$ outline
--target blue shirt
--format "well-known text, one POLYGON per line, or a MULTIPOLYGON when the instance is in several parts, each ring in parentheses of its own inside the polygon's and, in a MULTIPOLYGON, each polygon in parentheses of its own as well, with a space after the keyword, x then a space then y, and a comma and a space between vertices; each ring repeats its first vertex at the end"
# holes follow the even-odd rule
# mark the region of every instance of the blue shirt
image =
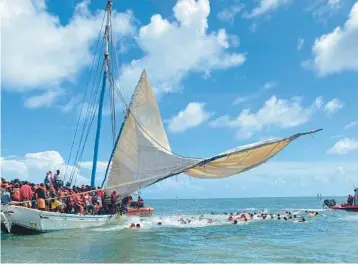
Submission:
POLYGON ((1 203, 7 203, 11 202, 11 196, 9 192, 7 191, 6 191, 2 193, 1 198, 1 203))

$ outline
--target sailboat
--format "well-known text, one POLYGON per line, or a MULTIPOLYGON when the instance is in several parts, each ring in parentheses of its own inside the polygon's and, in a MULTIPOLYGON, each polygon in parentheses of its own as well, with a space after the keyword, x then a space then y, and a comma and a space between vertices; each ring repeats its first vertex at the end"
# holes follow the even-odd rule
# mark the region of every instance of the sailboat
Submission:
MULTIPOLYGON (((147 72, 143 70, 129 104, 120 96, 125 107, 125 112, 120 129, 114 141, 113 149, 108 162, 102 186, 108 194, 116 191, 119 200, 141 189, 152 185, 166 179, 182 173, 196 178, 207 179, 223 178, 245 172, 262 164, 277 154, 291 142, 302 136, 315 133, 319 130, 296 134, 282 139, 267 140, 235 148, 211 157, 202 159, 186 157, 176 154, 171 150, 166 132, 164 128, 158 105, 152 88, 149 82, 147 72)), ((2 220, 6 221, 9 233, 21 229, 39 232, 46 232, 79 228, 95 227, 115 222, 119 215, 77 215, 43 211, 10 204, 2 206, 2 220)), ((105 32, 105 46, 103 83, 99 97, 97 125, 91 181, 91 187, 95 186, 96 168, 100 135, 103 103, 106 84, 109 79, 111 93, 114 93, 114 89, 119 92, 113 79, 111 69, 108 65, 109 59, 109 47, 111 20, 112 0, 108 0, 105 13, 107 17, 105 32)))

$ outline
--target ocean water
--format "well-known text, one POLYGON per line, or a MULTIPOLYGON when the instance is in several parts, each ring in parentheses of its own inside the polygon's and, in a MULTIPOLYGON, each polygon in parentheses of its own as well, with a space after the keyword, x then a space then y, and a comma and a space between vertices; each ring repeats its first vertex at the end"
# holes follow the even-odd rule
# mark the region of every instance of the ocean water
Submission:
POLYGON ((36 235, 17 235, 1 234, 1 262, 70 262, 204 262, 320 262, 358 262, 358 213, 341 212, 322 209, 322 202, 313 197, 309 198, 266 198, 232 199, 172 200, 147 200, 145 203, 155 208, 156 216, 144 218, 134 217, 125 217, 116 224, 92 229, 58 232, 36 235), (288 210, 305 217, 307 221, 303 223, 296 222, 292 220, 287 221, 274 219, 254 220, 236 225, 231 224, 223 213, 242 211, 251 212, 267 211, 269 213, 281 213, 281 210, 288 210), (317 210, 320 215, 313 217, 306 216, 305 210, 317 210), (127 227, 132 223, 141 223, 142 228, 138 230, 132 230, 127 227), (177 220, 181 217, 193 220, 188 224, 180 224, 177 220), (213 219, 213 223, 209 223, 205 220, 199 221, 201 215, 213 219), (157 225, 158 220, 162 222, 162 226, 157 225), (222 213, 212 215, 212 212, 222 213))

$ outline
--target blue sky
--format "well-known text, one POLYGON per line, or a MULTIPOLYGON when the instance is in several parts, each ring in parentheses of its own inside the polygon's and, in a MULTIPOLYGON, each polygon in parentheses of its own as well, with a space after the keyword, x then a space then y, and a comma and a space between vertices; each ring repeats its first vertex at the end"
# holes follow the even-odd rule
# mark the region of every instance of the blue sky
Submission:
MULTIPOLYGON (((125 95, 128 99, 144 67, 155 91, 173 152, 192 157, 207 157, 237 146, 275 137, 284 137, 300 132, 320 128, 325 130, 312 137, 308 136, 298 140, 263 166, 233 177, 217 180, 200 180, 181 175, 167 180, 143 191, 147 198, 227 197, 297 196, 314 195, 319 192, 325 195, 344 195, 351 191, 354 184, 358 186, 358 74, 358 2, 333 0, 300 1, 290 0, 230 1, 185 0, 177 1, 144 0, 140 1, 114 1, 113 32, 115 37, 121 78, 125 95)), ((1 175, 7 178, 26 178, 36 182, 41 181, 48 169, 64 168, 67 162, 103 14, 104 1, 15 0, 5 2, 2 15, 1 148, 1 175)), ((104 118, 99 160, 98 183, 102 180, 103 171, 112 149, 110 119, 108 112, 104 118)), ((93 152, 94 133, 91 133, 83 157, 78 182, 87 182, 89 177, 93 152)))

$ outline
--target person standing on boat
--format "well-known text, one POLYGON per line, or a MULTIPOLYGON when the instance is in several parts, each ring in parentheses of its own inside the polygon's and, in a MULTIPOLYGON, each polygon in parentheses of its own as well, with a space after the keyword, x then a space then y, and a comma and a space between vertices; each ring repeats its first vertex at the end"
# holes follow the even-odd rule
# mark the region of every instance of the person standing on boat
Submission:
POLYGON ((116 201, 119 196, 119 195, 116 194, 116 191, 113 191, 111 195, 111 207, 112 213, 115 213, 116 211, 116 201))
POLYGON ((25 181, 23 185, 20 188, 20 196, 22 201, 26 201, 24 205, 26 207, 31 208, 31 202, 30 202, 32 198, 32 190, 30 185, 25 181))
POLYGON ((37 201, 38 209, 41 210, 45 210, 46 207, 45 202, 46 198, 46 194, 45 187, 43 183, 42 182, 38 188, 37 188, 35 192, 37 201))
POLYGON ((350 195, 349 195, 347 200, 347 204, 350 206, 352 206, 354 201, 354 197, 350 195))
POLYGON ((51 178, 49 174, 51 172, 47 172, 44 180, 44 185, 45 183, 46 188, 50 188, 49 187, 51 183, 51 178))

